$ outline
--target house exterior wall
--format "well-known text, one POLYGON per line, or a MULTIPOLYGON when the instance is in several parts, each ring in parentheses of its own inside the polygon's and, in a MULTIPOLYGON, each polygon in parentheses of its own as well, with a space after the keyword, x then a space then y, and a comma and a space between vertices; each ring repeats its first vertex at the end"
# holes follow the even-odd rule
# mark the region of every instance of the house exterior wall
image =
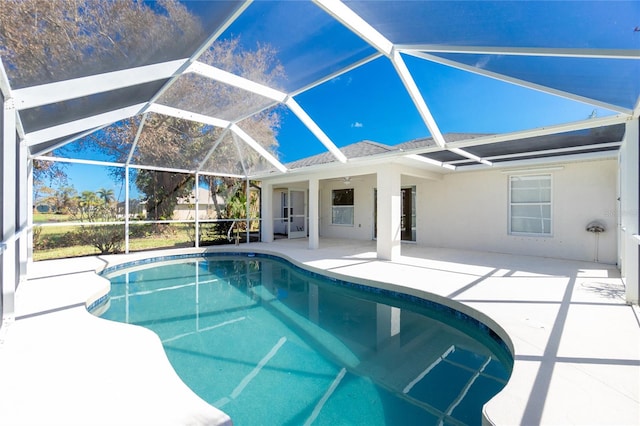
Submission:
POLYGON ((342 238, 358 240, 373 240, 374 209, 374 190, 376 183, 376 175, 363 175, 363 176, 353 179, 350 185, 346 186, 339 180, 329 180, 320 182, 320 195, 319 212, 320 216, 319 225, 319 231, 320 237, 331 238, 342 238), (353 226, 345 225, 332 225, 332 189, 354 188, 354 222, 353 226))
MULTIPOLYGON (((177 220, 194 220, 195 216, 195 207, 191 204, 177 204, 174 209, 172 219, 177 220)), ((205 204, 199 204, 198 209, 198 215, 199 219, 216 219, 216 214, 215 207, 212 203, 211 205, 205 204)))
MULTIPOLYGON (((528 173, 518 170, 512 173, 499 169, 446 174, 440 179, 426 179, 402 175, 402 187, 416 186, 416 243, 426 246, 487 251, 590 261, 596 260, 596 241, 598 262, 615 264, 617 260, 617 191, 617 160, 611 159, 569 163, 550 166, 548 171, 543 167, 532 173, 528 173), (509 235, 509 178, 510 174, 547 174, 552 175, 552 236, 509 235), (597 236, 585 230, 587 223, 598 219, 606 225, 606 231, 597 236)), ((320 182, 320 223, 319 232, 321 237, 372 240, 374 231, 374 207, 373 196, 376 185, 375 175, 367 175, 353 179, 351 185, 354 189, 354 226, 331 225, 331 190, 346 188, 340 180, 326 180, 320 182)))
MULTIPOLYGON (((178 198, 173 212, 172 219, 177 220, 195 220, 195 191, 193 191, 186 197, 178 198)), ((217 214, 215 204, 208 189, 204 188, 199 188, 198 191, 199 202, 198 209, 198 218, 203 220, 206 219, 217 219, 217 214)), ((223 210, 225 209, 225 201, 219 196, 217 196, 219 208, 223 210)))
MULTIPOLYGON (((448 174, 440 181, 424 181, 418 188, 418 243, 431 246, 462 249, 481 250, 518 254, 590 261, 596 260, 596 238, 598 262, 616 264, 617 237, 616 198, 617 163, 614 159, 576 163, 569 163, 559 166, 557 170, 539 171, 530 174, 552 174, 552 235, 548 237, 536 236, 510 235, 508 231, 509 173, 497 170, 448 174), (605 224, 607 230, 598 236, 585 230, 587 223, 597 219, 605 224)), ((517 170, 518 175, 527 174, 517 170)))

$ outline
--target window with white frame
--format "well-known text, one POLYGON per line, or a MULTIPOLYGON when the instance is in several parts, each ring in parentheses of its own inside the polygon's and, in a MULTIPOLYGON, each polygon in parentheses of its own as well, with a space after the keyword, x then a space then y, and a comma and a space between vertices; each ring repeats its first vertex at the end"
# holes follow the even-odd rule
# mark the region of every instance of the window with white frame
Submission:
POLYGON ((348 189, 338 189, 332 190, 332 224, 337 225, 354 225, 354 191, 352 187, 348 189))
POLYGON ((510 176, 509 181, 509 230, 511 234, 551 235, 552 218, 551 217, 551 175, 532 175, 530 176, 510 176))

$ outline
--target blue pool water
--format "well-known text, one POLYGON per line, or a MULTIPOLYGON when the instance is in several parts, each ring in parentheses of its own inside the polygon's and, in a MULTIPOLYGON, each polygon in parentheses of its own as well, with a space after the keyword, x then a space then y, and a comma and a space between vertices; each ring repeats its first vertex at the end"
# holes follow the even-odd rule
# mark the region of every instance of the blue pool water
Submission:
POLYGON ((147 327, 160 336, 169 359, 182 380, 203 399, 229 414, 236 425, 380 425, 481 424, 481 407, 506 384, 513 361, 504 345, 490 330, 463 314, 422 299, 329 279, 299 269, 285 261, 268 256, 217 255, 204 258, 185 258, 105 272, 112 283, 109 308, 101 317, 147 327))

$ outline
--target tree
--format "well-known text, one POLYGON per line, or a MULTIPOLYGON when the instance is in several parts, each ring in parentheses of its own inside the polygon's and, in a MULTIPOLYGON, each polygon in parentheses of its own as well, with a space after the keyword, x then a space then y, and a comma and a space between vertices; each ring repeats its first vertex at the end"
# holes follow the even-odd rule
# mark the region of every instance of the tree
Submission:
MULTIPOLYGON (((271 87, 279 88, 279 82, 286 78, 284 69, 277 59, 277 53, 270 45, 258 45, 255 50, 247 50, 238 37, 216 43, 201 56, 200 61, 271 87)), ((247 110, 259 110, 263 102, 260 96, 245 92, 225 86, 213 81, 185 80, 172 92, 167 97, 176 96, 182 92, 192 93, 200 90, 215 94, 215 107, 208 106, 209 110, 224 111, 225 117, 235 118, 246 114, 247 110)), ((228 136, 219 144, 213 156, 205 165, 204 171, 242 174, 245 170, 249 172, 271 167, 260 155, 232 136, 228 136)), ((239 126, 265 148, 275 154, 278 148, 277 135, 281 120, 280 107, 273 107, 240 121, 239 126)), ((238 179, 218 176, 207 176, 206 180, 212 194, 218 217, 221 212, 215 201, 217 195, 221 195, 226 201, 235 194, 238 179)), ((200 104, 210 101, 204 98, 188 100, 200 104)), ((207 108, 205 104, 200 108, 207 108)))
MULTIPOLYGON (((59 0, 51 3, 38 0, 5 0, 5 7, 0 8, 0 51, 13 86, 22 87, 185 57, 185 52, 193 52, 208 36, 201 22, 176 0, 161 0, 156 3, 131 0, 106 1, 100 0, 59 0)), ((265 162, 257 153, 230 135, 220 140, 223 130, 196 122, 150 113, 146 118, 131 159, 134 164, 229 174, 238 174, 266 167, 265 162), (216 150, 207 158, 213 146, 216 150)), ((265 109, 272 101, 251 93, 193 74, 187 74, 179 78, 156 102, 233 121, 238 121, 252 112, 256 114, 242 120, 241 127, 266 149, 275 153, 278 146, 276 137, 280 122, 279 107, 265 109)), ((267 44, 257 44, 254 49, 245 47, 239 38, 214 42, 197 60, 276 88, 285 76, 274 49, 267 44)), ((178 197, 184 196, 193 186, 192 178, 179 173, 143 170, 137 171, 136 184, 146 197, 149 216, 155 219, 170 217, 178 197)), ((128 161, 134 139, 141 124, 141 117, 133 117, 110 126, 85 138, 118 162, 128 161)), ((213 197, 234 185, 231 178, 216 178, 209 181, 213 197)), ((73 101, 79 111, 86 105, 88 111, 92 111, 91 96, 73 101)), ((117 176, 123 178, 124 169, 118 169, 117 176)), ((82 139, 77 145, 78 149, 84 148, 82 139)))
POLYGON ((75 197, 75 189, 67 184, 67 177, 64 168, 64 164, 49 161, 33 160, 33 198, 34 206, 45 204, 52 210, 62 213, 70 208, 69 201, 75 197), (57 185, 58 189, 54 189, 57 185))
POLYGON ((80 220, 85 219, 91 221, 96 218, 95 212, 99 205, 99 199, 95 192, 84 190, 78 200, 79 211, 78 211, 80 220))
POLYGON ((227 234, 227 238, 230 240, 231 231, 235 228, 236 232, 236 241, 239 241, 239 233, 242 227, 246 227, 240 222, 235 221, 241 218, 246 217, 246 203, 247 201, 246 194, 240 191, 238 191, 235 195, 230 198, 227 204, 227 211, 228 217, 235 220, 232 222, 227 234))
POLYGON ((102 189, 95 193, 91 191, 83 191, 79 199, 79 203, 78 219, 82 222, 88 222, 88 225, 82 225, 75 233, 76 238, 81 244, 90 245, 98 249, 101 254, 116 253, 121 250, 124 239, 124 228, 122 225, 106 224, 100 224, 100 222, 112 222, 116 220, 116 210, 113 206, 109 204, 109 196, 112 196, 113 191, 102 189))
MULTIPOLYGON (((229 134, 220 141, 224 130, 197 122, 154 114, 148 114, 131 160, 136 164, 152 165, 190 170, 194 170, 202 166, 202 171, 237 174, 265 167, 265 160, 243 142, 235 139, 229 134), (216 148, 207 160, 206 156, 215 143, 216 148)), ((256 109, 261 102, 259 96, 231 88, 214 81, 187 75, 177 80, 157 102, 200 113, 206 113, 231 119, 242 113, 248 104, 256 109)), ((284 77, 281 65, 277 62, 275 50, 266 45, 260 45, 254 50, 243 49, 238 38, 214 43, 198 60, 276 87, 277 82, 284 77)), ((186 196, 193 188, 194 183, 192 177, 181 173, 146 170, 137 170, 136 186, 146 195, 148 216, 153 219, 170 218, 178 198, 186 196)), ((129 119, 89 136, 93 142, 119 161, 124 161, 128 158, 132 143, 142 120, 138 117, 129 119)), ((241 122, 242 128, 269 151, 275 152, 278 146, 276 137, 280 121, 279 108, 271 108, 241 122)), ((218 194, 227 201, 235 192, 237 178, 206 176, 218 217, 223 217, 221 209, 217 204, 218 194)))
POLYGON ((115 198, 114 193, 115 192, 111 189, 100 188, 97 192, 96 190, 96 195, 103 200, 105 205, 109 205, 115 198))
MULTIPOLYGON (((184 5, 175 0, 160 0, 156 2, 146 2, 134 0, 59 0, 53 1, 31 0, 4 0, 0 8, 0 55, 13 88, 19 88, 176 59, 184 57, 185 51, 195 50, 208 36, 198 18, 191 14, 184 5)), ((61 176, 62 167, 57 163, 34 161, 35 181, 44 183, 46 177, 61 176)), ((95 108, 90 97, 72 100, 77 111, 87 110, 91 111, 95 108)), ((36 113, 48 107, 44 106, 31 109, 36 113)), ((109 98, 110 94, 101 94, 103 103, 109 98)), ((27 119, 23 124, 28 131, 31 123, 27 119)), ((125 130, 126 135, 131 135, 130 128, 125 130)), ((127 138, 129 146, 133 138, 127 138)))
POLYGON ((239 240, 239 232, 247 230, 247 221, 250 223, 252 219, 259 217, 259 194, 255 191, 249 191, 249 199, 247 200, 247 181, 240 181, 240 184, 235 187, 231 196, 227 198, 226 210, 224 218, 233 219, 230 225, 226 223, 227 229, 226 228, 227 240, 231 240, 230 236, 233 229, 236 229, 236 240, 239 240), (238 219, 245 219, 243 222, 238 219), (247 202, 250 204, 247 207, 247 202))
POLYGON ((160 171, 144 170, 140 170, 137 175, 136 180, 136 186, 146 195, 147 218, 157 220, 171 219, 177 202, 177 198, 185 197, 190 193, 193 187, 194 179, 192 175, 160 171))
POLYGON ((73 212, 77 205, 77 193, 74 187, 69 185, 65 185, 58 188, 55 192, 55 198, 54 202, 55 212, 65 214, 73 212))
POLYGON ((190 13, 184 5, 174 0, 160 0, 154 3, 130 0, 105 1, 101 0, 59 0, 53 1, 31 0, 4 0, 0 9, 0 52, 13 88, 19 88, 165 61, 184 57, 185 48, 200 45, 206 36, 199 20, 190 13))

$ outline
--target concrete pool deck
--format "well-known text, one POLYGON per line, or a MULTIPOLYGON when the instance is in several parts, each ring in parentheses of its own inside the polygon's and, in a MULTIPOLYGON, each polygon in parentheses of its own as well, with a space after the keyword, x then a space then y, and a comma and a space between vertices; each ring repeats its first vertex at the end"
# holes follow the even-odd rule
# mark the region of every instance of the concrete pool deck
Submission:
MULTIPOLYGON (((640 423, 640 310, 624 303, 624 286, 615 265, 488 253, 431 248, 408 244, 402 246, 402 255, 396 262, 376 260, 375 242, 322 239, 318 249, 309 251, 307 239, 241 245, 240 250, 276 253, 304 267, 359 282, 374 283, 390 288, 404 287, 412 295, 431 294, 437 301, 458 301, 457 308, 480 319, 505 336, 515 355, 514 372, 506 387, 484 407, 488 422, 500 425, 587 425, 634 425, 640 423)), ((29 265, 28 278, 16 292, 16 319, 0 331, 0 425, 70 424, 224 424, 229 418, 194 395, 178 378, 168 362, 157 336, 145 329, 95 318, 85 308, 108 291, 108 282, 94 274, 106 267, 143 258, 188 252, 229 251, 236 247, 172 250, 111 256, 102 256, 38 262, 29 265)))

